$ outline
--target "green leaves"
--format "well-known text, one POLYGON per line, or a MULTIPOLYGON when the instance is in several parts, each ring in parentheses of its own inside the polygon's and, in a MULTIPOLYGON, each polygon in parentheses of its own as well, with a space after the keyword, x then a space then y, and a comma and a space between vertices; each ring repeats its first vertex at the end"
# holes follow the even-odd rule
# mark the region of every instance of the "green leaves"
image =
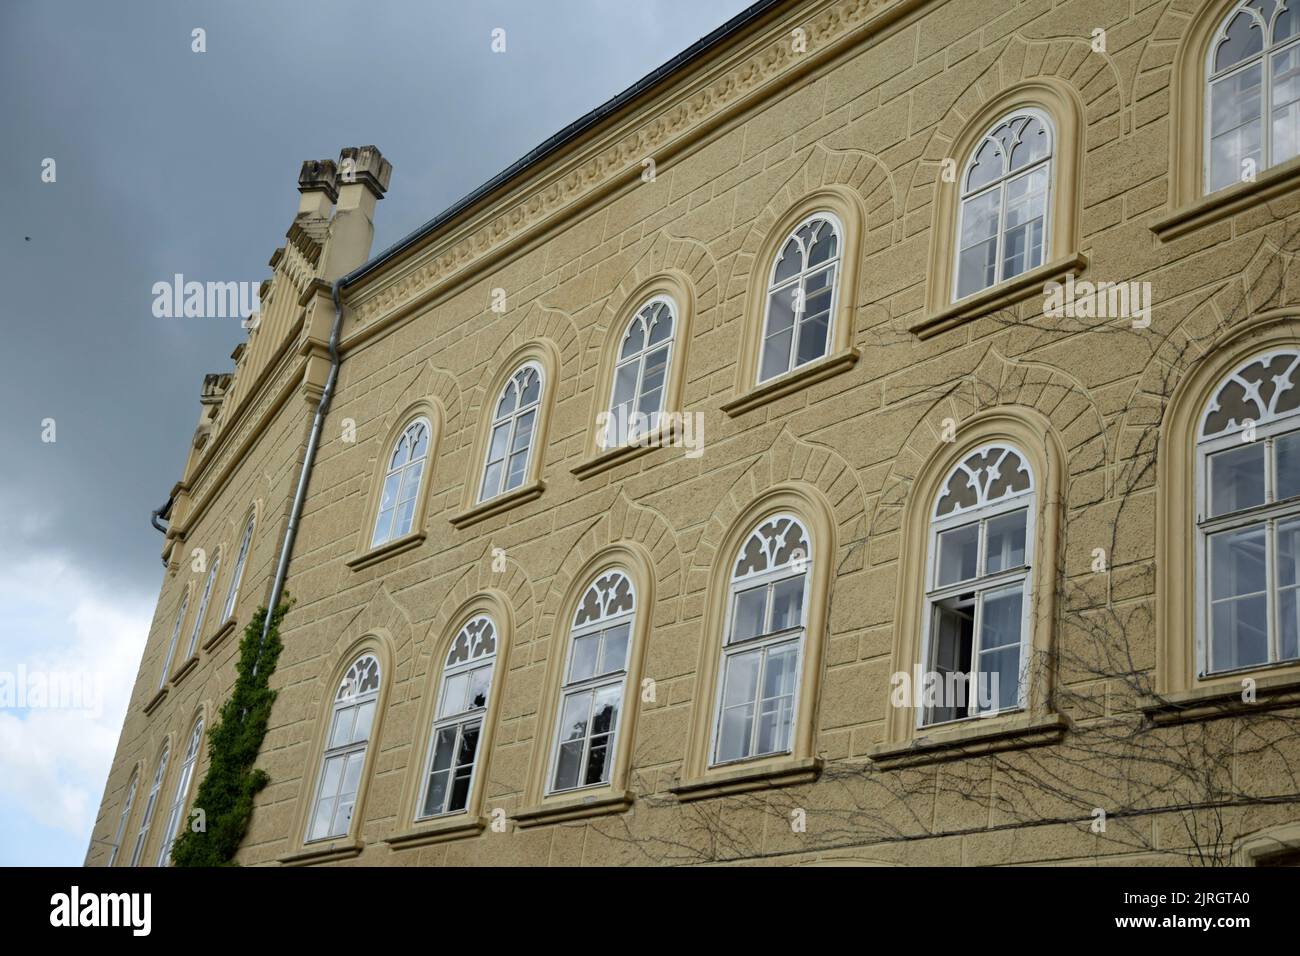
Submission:
POLYGON ((207 827, 198 831, 186 824, 172 847, 172 861, 177 866, 230 866, 251 822, 254 796, 270 782, 265 770, 253 767, 264 739, 276 694, 268 684, 282 649, 278 628, 293 601, 287 600, 276 607, 264 643, 260 639, 268 609, 260 608, 246 627, 241 641, 237 677, 231 696, 223 704, 218 720, 209 731, 209 768, 198 789, 192 808, 204 810, 207 827))

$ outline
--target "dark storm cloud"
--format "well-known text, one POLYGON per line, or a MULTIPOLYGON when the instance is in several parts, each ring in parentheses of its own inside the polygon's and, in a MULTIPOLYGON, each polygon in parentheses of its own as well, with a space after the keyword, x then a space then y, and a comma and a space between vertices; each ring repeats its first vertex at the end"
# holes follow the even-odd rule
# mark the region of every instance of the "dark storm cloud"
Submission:
POLYGON ((109 587, 152 592, 160 578, 159 539, 146 520, 178 477, 197 414, 202 374, 230 368, 229 352, 244 335, 231 319, 157 319, 151 313, 152 285, 177 273, 202 281, 260 280, 296 208, 296 170, 303 159, 335 157, 340 146, 375 143, 394 164, 393 186, 378 212, 375 252, 396 240, 584 112, 616 93, 745 7, 745 0, 412 2, 40 2, 0 4, 0 286, 0 540, 11 559, 44 551, 62 552, 109 587), (191 53, 191 29, 206 29, 207 53, 191 53), (491 53, 491 30, 506 29, 507 53, 491 53), (45 157, 57 162, 57 184, 39 181, 45 157), (56 420, 57 442, 41 443, 42 420, 56 420))

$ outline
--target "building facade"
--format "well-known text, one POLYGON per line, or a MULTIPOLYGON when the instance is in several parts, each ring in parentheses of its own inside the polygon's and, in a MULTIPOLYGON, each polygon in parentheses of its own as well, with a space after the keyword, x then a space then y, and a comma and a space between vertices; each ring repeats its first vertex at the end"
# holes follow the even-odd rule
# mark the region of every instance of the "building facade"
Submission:
POLYGON ((86 863, 164 864, 207 764, 205 729, 230 691, 241 630, 269 596, 334 353, 338 380, 316 447, 284 586, 294 599, 272 685, 279 691, 259 763, 269 775, 237 861, 246 864, 458 865, 1264 863, 1294 861, 1300 837, 1300 273, 1300 7, 1291 0, 771 0, 760 3, 395 247, 369 260, 373 218, 391 169, 372 146, 302 167, 299 208, 233 370, 204 380, 200 422, 167 517, 167 572, 86 863))

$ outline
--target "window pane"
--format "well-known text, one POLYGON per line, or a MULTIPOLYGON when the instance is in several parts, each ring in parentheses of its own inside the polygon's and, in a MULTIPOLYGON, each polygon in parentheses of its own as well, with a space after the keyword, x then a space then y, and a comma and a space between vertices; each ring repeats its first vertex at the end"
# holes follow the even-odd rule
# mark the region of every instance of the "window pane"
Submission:
POLYGON ((559 739, 566 741, 582 740, 587 734, 587 725, 592 694, 587 692, 570 695, 565 700, 559 727, 559 739))
POLYGON ((336 711, 334 717, 327 748, 333 748, 344 745, 350 741, 353 722, 355 714, 353 709, 349 707, 336 711))
POLYGON ((1242 11, 1235 16, 1229 24, 1225 37, 1215 52, 1214 67, 1216 71, 1227 68, 1262 51, 1265 39, 1257 21, 1248 11, 1242 11))
POLYGON ((788 371, 789 367, 794 323, 793 294, 798 287, 794 286, 771 294, 769 298, 768 322, 763 347, 763 359, 758 380, 763 381, 788 371))
POLYGON ((652 403, 645 401, 646 397, 662 389, 667 368, 668 348, 661 348, 645 357, 641 391, 642 400, 637 406, 643 413, 658 410, 659 405, 657 400, 652 403))
POLYGON ((584 747, 584 740, 579 740, 575 742, 568 742, 561 745, 557 761, 555 781, 553 789, 560 790, 573 788, 578 786, 582 755, 584 747))
POLYGON ((608 778, 609 766, 608 755, 610 738, 602 737, 593 740, 589 749, 587 764, 582 782, 588 786, 606 782, 608 778))
POLYGON ((526 381, 520 402, 520 407, 522 408, 537 402, 540 396, 541 377, 534 371, 531 370, 526 373, 526 381))
POLYGON ((1278 600, 1279 658, 1286 660, 1300 658, 1300 600, 1297 587, 1300 581, 1300 521, 1292 520, 1278 525, 1276 551, 1278 600))
POLYGON ((466 692, 469 681, 469 675, 463 672, 445 679, 443 693, 438 705, 438 714, 439 718, 460 712, 465 709, 466 692))
POLYGON ((500 483, 503 465, 500 461, 488 465, 485 470, 483 484, 480 496, 481 501, 497 494, 500 488, 500 483))
POLYGON ((626 667, 627 648, 630 631, 630 624, 624 624, 608 630, 604 634, 600 673, 605 674, 621 670, 626 667))
POLYGON ((729 707, 744 704, 751 704, 756 699, 761 651, 755 650, 730 656, 727 660, 724 678, 723 707, 729 707))
POLYGON ((599 635, 593 634, 575 638, 570 669, 569 682, 573 683, 589 679, 596 673, 597 659, 599 648, 599 635))
POLYGON ((1212 600, 1218 600, 1263 592, 1266 586, 1265 569, 1265 526, 1261 523, 1247 527, 1210 536, 1210 571, 1212 600))
POLYGON ((986 574, 993 574, 1009 569, 1023 566, 1025 562, 1025 546, 1027 511, 1022 510, 1011 514, 1003 515, 990 519, 986 526, 986 574))
POLYGON ((942 586, 976 577, 978 552, 979 524, 973 523, 939 534, 938 586, 942 586))
POLYGON ((510 423, 507 422, 494 427, 491 436, 487 461, 492 462, 500 461, 505 455, 510 432, 510 423))
POLYGON ((1265 443, 1259 440, 1211 456, 1209 460, 1210 472, 1210 512, 1212 516, 1225 514, 1263 504, 1265 491, 1265 443))
POLYGON ((1283 500, 1300 494, 1300 431, 1276 438, 1274 450, 1276 472, 1275 479, 1275 500, 1283 500))
POLYGON ((728 644, 758 636, 763 632, 767 590, 766 585, 740 592, 736 597, 733 614, 732 631, 728 644))
POLYGON ((719 734, 717 761, 722 762, 738 759, 748 756, 753 723, 753 704, 749 703, 741 706, 724 709, 719 734))
POLYGON ((1253 159, 1258 169, 1263 167, 1261 145, 1261 65, 1257 64, 1211 84, 1211 189, 1218 189, 1242 181, 1245 159, 1253 159))
POLYGON ((529 411, 519 416, 516 422, 515 435, 511 450, 515 452, 527 449, 532 433, 534 422, 535 412, 529 411))
POLYGON ((829 291, 809 296, 805 316, 799 327, 796 365, 802 365, 821 357, 826 354, 831 292, 829 291))
POLYGON ((993 285, 996 279, 996 264, 998 223, 1001 200, 1001 187, 964 201, 962 208, 957 294, 959 298, 993 285))
POLYGON ((973 615, 970 603, 953 600, 936 605, 933 625, 935 629, 931 669, 944 679, 944 693, 935 706, 930 709, 927 722, 931 723, 968 717, 968 699, 965 693, 965 675, 970 672, 973 647, 973 615), (962 687, 960 699, 955 693, 949 695, 946 689, 951 686, 954 691, 962 687), (950 680, 948 675, 963 675, 961 680, 950 680))
POLYGON ((352 736, 352 742, 361 742, 368 739, 373 720, 376 703, 372 700, 361 705, 357 710, 357 717, 352 736))
POLYGON ((984 712, 1018 707, 1019 701, 1019 679, 1020 647, 1017 645, 981 652, 979 670, 973 686, 968 688, 967 696, 973 706, 971 712, 984 712))
POLYGON ((983 595, 980 647, 981 651, 1020 643, 1022 622, 1023 588, 1018 585, 1013 588, 990 593, 983 595))
POLYGON ((1215 671, 1265 663, 1268 659, 1267 604, 1265 565, 1265 525, 1261 524, 1215 535, 1210 538, 1210 668, 1215 671))
POLYGON ((591 722, 590 732, 592 736, 607 734, 613 732, 616 728, 623 687, 622 682, 602 688, 596 692, 591 722))
POLYGON ((979 671, 974 689, 979 696, 978 704, 982 711, 992 705, 1000 708, 1017 706, 1019 696, 1019 668, 1023 599, 1022 587, 1015 588, 983 595, 979 671))
POLYGON ((475 669, 470 674, 470 691, 466 709, 480 709, 486 707, 489 693, 493 670, 492 665, 475 669))
POLYGON ((802 604, 805 576, 801 575, 775 583, 773 590, 773 602, 772 621, 770 631, 773 633, 800 625, 802 618, 802 604))
POLYGON ((523 482, 526 470, 527 458, 527 449, 512 454, 510 459, 504 489, 509 490, 520 486, 523 482))
POLYGON ((1048 166, 1041 166, 1030 173, 1011 180, 1007 183, 1006 215, 1002 279, 1006 279, 1040 265, 1043 260, 1043 227, 1046 215, 1049 170, 1048 166))
POLYGON ((1270 165, 1276 165, 1300 154, 1300 46, 1293 46, 1287 50, 1276 54, 1272 58, 1272 137, 1270 165))

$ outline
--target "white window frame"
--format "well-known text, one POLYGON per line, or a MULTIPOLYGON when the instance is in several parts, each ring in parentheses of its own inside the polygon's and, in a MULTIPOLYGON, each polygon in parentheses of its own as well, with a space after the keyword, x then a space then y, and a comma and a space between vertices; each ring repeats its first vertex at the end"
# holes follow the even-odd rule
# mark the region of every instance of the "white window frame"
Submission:
MULTIPOLYGON (((1275 500, 1276 442, 1279 437, 1300 431, 1300 408, 1276 415, 1259 400, 1262 411, 1260 421, 1251 420, 1256 443, 1264 443, 1264 479, 1265 499, 1263 504, 1210 517, 1210 459, 1217 453, 1243 446, 1245 423, 1234 423, 1212 436, 1202 437, 1210 414, 1218 409, 1217 396, 1243 370, 1261 361, 1267 363, 1282 355, 1294 355, 1298 362, 1290 371, 1300 388, 1300 350, 1282 349, 1257 354, 1240 364, 1216 385, 1215 394, 1198 419, 1196 455, 1196 642, 1198 679, 1255 671, 1298 663, 1300 658, 1282 658, 1280 654, 1280 629, 1278 625, 1278 590, 1276 576, 1276 527, 1280 523, 1300 516, 1300 496, 1280 501, 1275 500), (1267 662, 1211 671, 1211 636, 1209 609, 1213 599, 1209 579, 1209 539, 1216 534, 1263 523, 1265 531, 1265 583, 1269 658, 1267 662)), ((1283 393, 1278 388, 1274 400, 1283 393)))
POLYGON ((460 630, 450 649, 439 680, 439 690, 435 699, 432 725, 417 806, 417 821, 466 813, 473 801, 483 754, 487 715, 491 706, 496 676, 496 656, 500 646, 501 634, 493 618, 486 614, 475 614, 460 630), (453 727, 457 730, 452 746, 452 761, 442 809, 433 813, 424 812, 433 771, 433 764, 439 732, 453 727), (490 669, 483 707, 474 707, 468 699, 468 692, 472 687, 472 681, 465 686, 469 707, 438 717, 442 703, 454 678, 485 668, 490 669), (449 809, 457 765, 455 761, 465 733, 470 727, 477 727, 478 735, 466 793, 465 807, 449 809), (483 620, 492 628, 493 649, 474 655, 473 636, 470 632, 471 625, 483 620), (469 655, 465 660, 450 663, 463 636, 469 655))
MULTIPOLYGON (((555 714, 555 724, 545 786, 546 795, 575 792, 611 785, 627 711, 627 677, 636 634, 637 594, 632 576, 623 568, 613 567, 594 575, 583 592, 584 600, 580 600, 570 629, 555 714), (587 695, 593 703, 598 692, 618 686, 619 708, 606 739, 606 762, 602 779, 593 783, 581 783, 572 787, 556 787, 556 778, 561 750, 565 704, 570 698, 587 695), (625 624, 628 628, 623 667, 619 670, 596 674, 584 680, 571 681, 573 658, 578 639, 616 629, 625 624), (626 580, 632 596, 632 609, 610 614, 604 613, 580 626, 576 623, 588 593, 597 589, 598 581, 616 575, 626 580)), ((579 762, 580 780, 584 777, 592 743, 592 708, 589 706, 582 755, 579 762)), ((597 651, 603 656, 603 637, 597 651)))
POLYGON ((369 547, 376 548, 412 532, 416 521, 423 482, 427 480, 429 456, 431 451, 433 435, 431 424, 426 417, 420 416, 408 423, 389 450, 386 469, 379 488, 379 494, 369 547), (387 531, 383 537, 379 537, 381 524, 384 518, 383 501, 384 490, 393 477, 398 477, 397 489, 391 510, 388 514, 387 531), (398 529, 397 522, 401 504, 406 501, 412 502, 409 524, 404 528, 398 529), (424 451, 420 458, 413 457, 413 449, 419 440, 418 429, 424 430, 424 451), (392 462, 404 445, 409 445, 408 457, 403 463, 394 467, 392 462), (413 494, 406 495, 411 475, 419 469, 413 494))
POLYGON ((183 811, 189 796, 189 792, 202 741, 204 722, 201 716, 194 725, 180 771, 172 804, 169 813, 158 855, 155 865, 162 867, 170 864, 172 846, 179 833, 183 818, 183 811))
POLYGON ((169 745, 165 745, 160 755, 141 820, 131 858, 130 867, 139 867, 143 854, 143 850, 149 834, 169 759, 170 749, 169 745))
POLYGON ((350 832, 363 786, 369 746, 379 717, 378 700, 383 684, 383 668, 375 654, 367 652, 360 655, 354 660, 337 689, 325 730, 324 746, 306 822, 304 843, 308 844, 343 838, 350 832), (332 747, 330 743, 336 723, 348 711, 354 727, 357 715, 365 705, 371 703, 375 704, 366 736, 332 747), (353 794, 352 813, 344 829, 338 830, 337 817, 349 757, 359 755, 361 766, 358 776, 357 789, 353 794), (321 801, 330 796, 335 799, 329 832, 313 838, 312 829, 321 801), (343 759, 336 791, 331 795, 323 794, 326 772, 331 759, 343 759), (350 685, 364 678, 366 661, 372 661, 375 669, 376 679, 374 688, 358 693, 352 691, 350 685))
POLYGON ((127 794, 115 833, 109 858, 105 866, 111 867, 115 865, 120 853, 121 848, 130 814, 132 810, 139 782, 139 770, 133 773, 127 789, 127 794))
POLYGON ((769 277, 766 288, 755 378, 758 385, 774 381, 800 368, 825 358, 831 353, 835 339, 837 315, 840 297, 845 233, 843 224, 839 217, 827 209, 808 215, 790 230, 778 246, 769 270, 769 277), (826 271, 833 271, 832 286, 824 347, 821 355, 798 362, 799 341, 807 296, 799 295, 795 298, 793 330, 789 356, 784 370, 763 379, 764 363, 769 335, 770 307, 774 295, 788 291, 805 289, 808 280, 826 271), (808 251, 797 238, 800 230, 819 219, 831 226, 836 238, 836 252, 828 260, 811 267, 806 265, 808 251), (775 278, 783 251, 792 239, 799 243, 802 258, 801 268, 797 273, 778 282, 775 278))
POLYGON ((731 559, 733 568, 729 581, 727 605, 717 675, 709 755, 709 767, 729 766, 779 755, 792 753, 798 730, 809 611, 813 584, 812 536, 807 523, 792 513, 781 512, 756 521, 731 559), (729 661, 732 657, 759 652, 761 658, 757 682, 757 695, 754 702, 755 718, 751 727, 751 748, 756 747, 764 681, 770 649, 792 643, 796 645, 790 738, 784 749, 760 753, 753 749, 745 756, 723 760, 718 759, 724 713, 723 709, 729 661), (730 642, 739 593, 766 586, 764 629, 770 626, 775 587, 780 582, 800 576, 804 577, 799 626, 774 633, 767 633, 734 644, 730 642), (735 569, 749 541, 759 535, 762 527, 782 519, 792 520, 800 527, 807 549, 802 561, 792 560, 778 566, 737 576, 735 569))
POLYGON ((166 685, 169 678, 172 664, 188 608, 188 604, 190 597, 190 587, 187 586, 183 595, 169 643, 168 650, 163 665, 157 689, 160 690, 166 685))
POLYGON ((205 583, 192 627, 185 660, 189 660, 195 654, 198 647, 201 631, 218 574, 221 561, 221 555, 219 549, 215 556, 205 583))
POLYGON ((679 323, 676 302, 668 295, 656 295, 641 305, 623 328, 615 354, 615 362, 607 407, 608 419, 606 427, 600 434, 601 447, 607 449, 635 443, 644 434, 631 427, 632 415, 638 412, 643 390, 646 360, 653 353, 666 348, 665 368, 659 404, 654 411, 645 413, 648 419, 645 434, 653 434, 657 429, 666 407, 672 374, 676 337, 679 323), (633 364, 637 364, 637 379, 632 395, 632 406, 628 414, 628 430, 623 442, 611 440, 611 436, 617 437, 618 422, 615 401, 620 369, 633 364), (667 320, 670 326, 670 331, 666 340, 650 345, 647 314, 660 304, 667 306, 667 320), (630 356, 621 359, 622 347, 633 325, 641 324, 643 332, 643 347, 630 356))
MULTIPOLYGON (((1008 112, 990 124, 970 150, 958 181, 959 192, 955 232, 953 239, 952 282, 952 301, 956 302, 984 292, 1039 267, 1029 267, 1013 276, 1003 275, 1004 243, 1006 234, 1007 186, 1012 180, 1028 177, 1041 167, 1047 167, 1047 187, 1044 199, 1043 244, 1040 266, 1051 261, 1052 249, 1052 217, 1055 192, 1057 130, 1050 116, 1043 110, 1036 107, 1021 107, 1008 112), (1032 116, 1042 124, 1049 138, 1047 155, 1016 170, 1004 170, 997 179, 969 192, 966 185, 973 164, 980 150, 995 130, 1023 116, 1032 116), (997 241, 995 249, 995 277, 992 283, 960 296, 962 239, 968 202, 995 189, 1001 190, 997 226, 997 241)), ((1009 165, 1009 158, 1004 157, 1004 166, 1009 165)))
POLYGON ((1272 23, 1264 23, 1256 10, 1247 6, 1248 0, 1241 0, 1220 22, 1207 52, 1204 67, 1204 101, 1203 171, 1204 194, 1208 195, 1241 182, 1240 177, 1231 184, 1216 188, 1212 187, 1213 103, 1214 87, 1257 64, 1261 68, 1260 113, 1257 117, 1261 125, 1260 138, 1261 163, 1257 174, 1278 164, 1272 160, 1272 102, 1273 80, 1272 62, 1274 57, 1300 44, 1300 30, 1290 38, 1275 44, 1271 36, 1278 16, 1291 0, 1279 3, 1275 10, 1272 23), (1215 72, 1214 61, 1218 49, 1226 39, 1229 25, 1242 11, 1252 16, 1264 32, 1262 47, 1259 52, 1215 72))
POLYGON ((963 593, 975 593, 975 610, 972 624, 971 671, 967 673, 966 690, 969 704, 971 694, 978 694, 978 668, 982 630, 982 615, 985 595, 1009 589, 1019 583, 1022 589, 1017 703, 1014 707, 992 709, 945 720, 929 721, 929 708, 921 701, 916 701, 916 728, 935 728, 1022 710, 1028 706, 1029 680, 1029 660, 1031 651, 1030 606, 1032 601, 1037 519, 1037 481, 1028 458, 1020 447, 1006 442, 992 442, 968 450, 947 474, 936 497, 928 533, 921 659, 923 676, 935 669, 933 658, 934 623, 937 604, 963 593), (1030 487, 966 509, 959 508, 942 518, 936 517, 939 503, 946 493, 952 478, 972 456, 985 454, 996 447, 1015 453, 1030 476, 1030 487), (987 525, 991 519, 1022 510, 1026 511, 1024 564, 988 575, 980 573, 986 563, 987 525), (940 534, 979 523, 975 577, 940 587, 938 581, 940 534))
POLYGON ((256 513, 249 515, 241 541, 226 598, 223 606, 222 623, 232 618, 235 612, 239 591, 255 528, 256 520, 256 513))
POLYGON ((492 406, 492 418, 487 431, 477 501, 483 503, 527 484, 532 465, 539 430, 546 384, 544 371, 539 362, 529 361, 523 363, 512 373, 496 396, 492 406), (530 410, 534 413, 525 456, 525 462, 520 483, 512 487, 505 487, 509 474, 508 467, 517 432, 519 419, 530 410), (504 455, 500 460, 501 466, 497 488, 489 493, 486 485, 488 469, 492 463, 492 435, 499 426, 508 423, 509 428, 504 455), (537 400, 524 406, 522 400, 526 388, 521 378, 528 370, 537 376, 537 400), (507 390, 513 386, 518 390, 518 401, 511 411, 499 416, 495 413, 507 390))

